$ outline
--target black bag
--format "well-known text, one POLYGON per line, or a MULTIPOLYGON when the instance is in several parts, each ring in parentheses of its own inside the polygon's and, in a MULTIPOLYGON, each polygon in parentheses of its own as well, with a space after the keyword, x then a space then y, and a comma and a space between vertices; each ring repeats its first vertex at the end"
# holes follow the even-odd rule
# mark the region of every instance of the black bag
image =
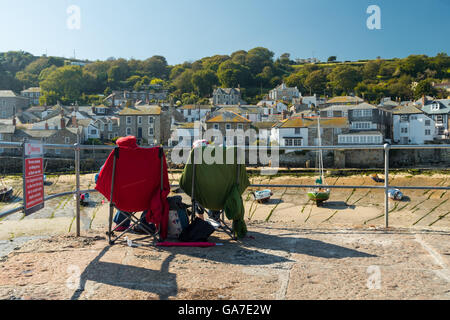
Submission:
POLYGON ((197 218, 182 231, 178 239, 183 242, 207 242, 208 237, 215 231, 215 228, 209 223, 197 217, 197 218))

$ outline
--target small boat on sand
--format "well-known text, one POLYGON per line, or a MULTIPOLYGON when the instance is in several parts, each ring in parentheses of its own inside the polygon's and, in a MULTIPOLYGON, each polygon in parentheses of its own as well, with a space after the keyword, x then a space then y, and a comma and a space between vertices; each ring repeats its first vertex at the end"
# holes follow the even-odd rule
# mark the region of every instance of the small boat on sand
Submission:
MULTIPOLYGON (((319 178, 315 180, 316 187, 308 191, 307 195, 310 200, 316 203, 317 206, 322 206, 323 202, 328 200, 330 196, 330 189, 326 187, 326 183, 325 183, 323 163, 322 149, 319 149, 317 154, 318 162, 319 178)), ((319 115, 318 122, 318 138, 319 146, 321 146, 320 118, 319 115)))
POLYGON ((392 188, 388 190, 388 196, 390 199, 397 200, 399 201, 403 199, 403 194, 400 190, 395 188, 392 188))
POLYGON ((264 190, 252 192, 256 201, 259 203, 263 203, 268 201, 273 194, 271 190, 267 189, 264 190))
POLYGON ((13 193, 13 188, 11 187, 4 187, 0 188, 0 202, 6 202, 11 200, 13 193))

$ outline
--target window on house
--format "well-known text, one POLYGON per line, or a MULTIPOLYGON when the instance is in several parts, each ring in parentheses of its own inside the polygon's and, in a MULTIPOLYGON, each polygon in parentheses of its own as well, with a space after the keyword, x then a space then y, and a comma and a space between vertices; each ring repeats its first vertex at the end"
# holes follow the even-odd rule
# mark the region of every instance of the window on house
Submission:
POLYGON ((369 122, 353 122, 352 124, 352 128, 355 129, 360 129, 358 130, 365 129, 370 129, 371 127, 371 123, 369 122))
POLYGON ((111 122, 109 123, 108 124, 108 131, 112 131, 112 122, 111 122))
POLYGON ((97 134, 97 130, 95 129, 91 129, 90 134, 95 135, 97 134))
POLYGON ((65 144, 69 144, 70 142, 70 138, 69 137, 65 137, 65 144))
POLYGON ((150 127, 148 130, 148 134, 149 136, 153 136, 154 134, 154 129, 150 127))
POLYGON ((243 130, 243 124, 238 124, 237 127, 237 129, 242 130, 243 130))
POLYGON ((401 115, 400 118, 400 122, 408 122, 408 116, 406 115, 401 115))
POLYGON ((300 128, 295 128, 295 134, 300 134, 300 128))
POLYGON ((231 129, 231 124, 226 124, 226 129, 229 130, 231 129))
POLYGON ((430 134, 431 136, 431 130, 430 129, 426 129, 425 131, 425 135, 429 136, 430 134))
POLYGON ((126 124, 129 125, 131 124, 131 116, 127 116, 126 119, 126 124))
POLYGON ((401 128, 401 133, 408 133, 408 128, 401 128))
POLYGON ((363 117, 371 117, 372 115, 372 110, 363 110, 363 117))
POLYGON ((108 133, 108 140, 111 140, 113 136, 111 133, 108 133))
POLYGON ((154 117, 150 116, 148 118, 148 122, 149 124, 153 124, 154 122, 154 117))
POLYGON ((142 116, 138 116, 137 119, 138 124, 142 124, 142 116))
POLYGON ((192 110, 190 109, 187 110, 187 114, 189 117, 192 113, 192 110))
POLYGON ((129 128, 126 128, 126 135, 128 135, 126 136, 131 135, 131 128, 127 127, 129 128))
POLYGON ((293 139, 285 139, 285 146, 293 146, 293 139))
POLYGON ((215 130, 219 130, 219 124, 214 124, 213 127, 215 130))
POLYGON ((293 143, 294 141, 294 146, 302 146, 302 139, 292 139, 294 140, 293 143))
POLYGON ((425 126, 430 126, 431 124, 431 120, 425 120, 425 126))

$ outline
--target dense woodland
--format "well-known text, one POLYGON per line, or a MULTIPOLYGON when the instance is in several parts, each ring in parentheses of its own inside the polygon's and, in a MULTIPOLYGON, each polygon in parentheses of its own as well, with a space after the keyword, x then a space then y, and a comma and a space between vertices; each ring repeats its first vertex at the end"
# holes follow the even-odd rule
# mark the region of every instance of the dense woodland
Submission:
POLYGON ((445 53, 440 53, 433 57, 422 55, 412 55, 402 59, 382 59, 338 62, 335 56, 330 57, 327 62, 311 64, 299 64, 292 60, 288 52, 277 58, 268 48, 258 47, 247 51, 241 50, 228 55, 218 55, 171 66, 163 56, 156 55, 144 60, 110 58, 105 61, 95 61, 83 67, 68 64, 69 59, 60 57, 34 56, 28 52, 16 51, 0 53, 0 90, 10 89, 18 93, 25 88, 40 86, 42 94, 40 104, 52 105, 59 101, 65 104, 77 102, 81 104, 102 103, 104 96, 115 90, 140 90, 144 88, 154 88, 156 84, 168 91, 171 101, 179 101, 183 104, 200 103, 206 104, 215 87, 240 87, 243 99, 252 105, 263 98, 270 90, 284 81, 289 86, 297 86, 303 95, 316 94, 329 97, 338 95, 355 94, 373 103, 379 102, 380 98, 387 96, 397 99, 408 100, 419 97, 424 94, 444 98, 447 94, 432 87, 432 83, 446 81, 450 78, 450 57, 445 53))

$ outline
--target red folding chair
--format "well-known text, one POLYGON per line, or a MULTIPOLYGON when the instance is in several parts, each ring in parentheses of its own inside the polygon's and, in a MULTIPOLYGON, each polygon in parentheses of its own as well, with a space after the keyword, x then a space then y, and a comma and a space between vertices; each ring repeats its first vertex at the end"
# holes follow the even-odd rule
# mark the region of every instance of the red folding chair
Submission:
POLYGON ((170 191, 166 160, 162 147, 144 148, 137 146, 135 137, 129 136, 118 140, 116 148, 112 151, 99 174, 97 182, 96 189, 108 199, 110 203, 109 226, 107 233, 109 244, 113 245, 118 239, 138 226, 144 233, 158 241, 166 239, 168 222, 169 208, 167 197, 170 191), (127 218, 114 228, 112 226, 114 208, 128 213, 127 218), (136 216, 136 213, 146 211, 145 222, 152 223, 156 226, 156 232, 152 230, 136 216), (131 221, 130 227, 115 237, 114 233, 118 227, 122 226, 127 220, 131 221))

